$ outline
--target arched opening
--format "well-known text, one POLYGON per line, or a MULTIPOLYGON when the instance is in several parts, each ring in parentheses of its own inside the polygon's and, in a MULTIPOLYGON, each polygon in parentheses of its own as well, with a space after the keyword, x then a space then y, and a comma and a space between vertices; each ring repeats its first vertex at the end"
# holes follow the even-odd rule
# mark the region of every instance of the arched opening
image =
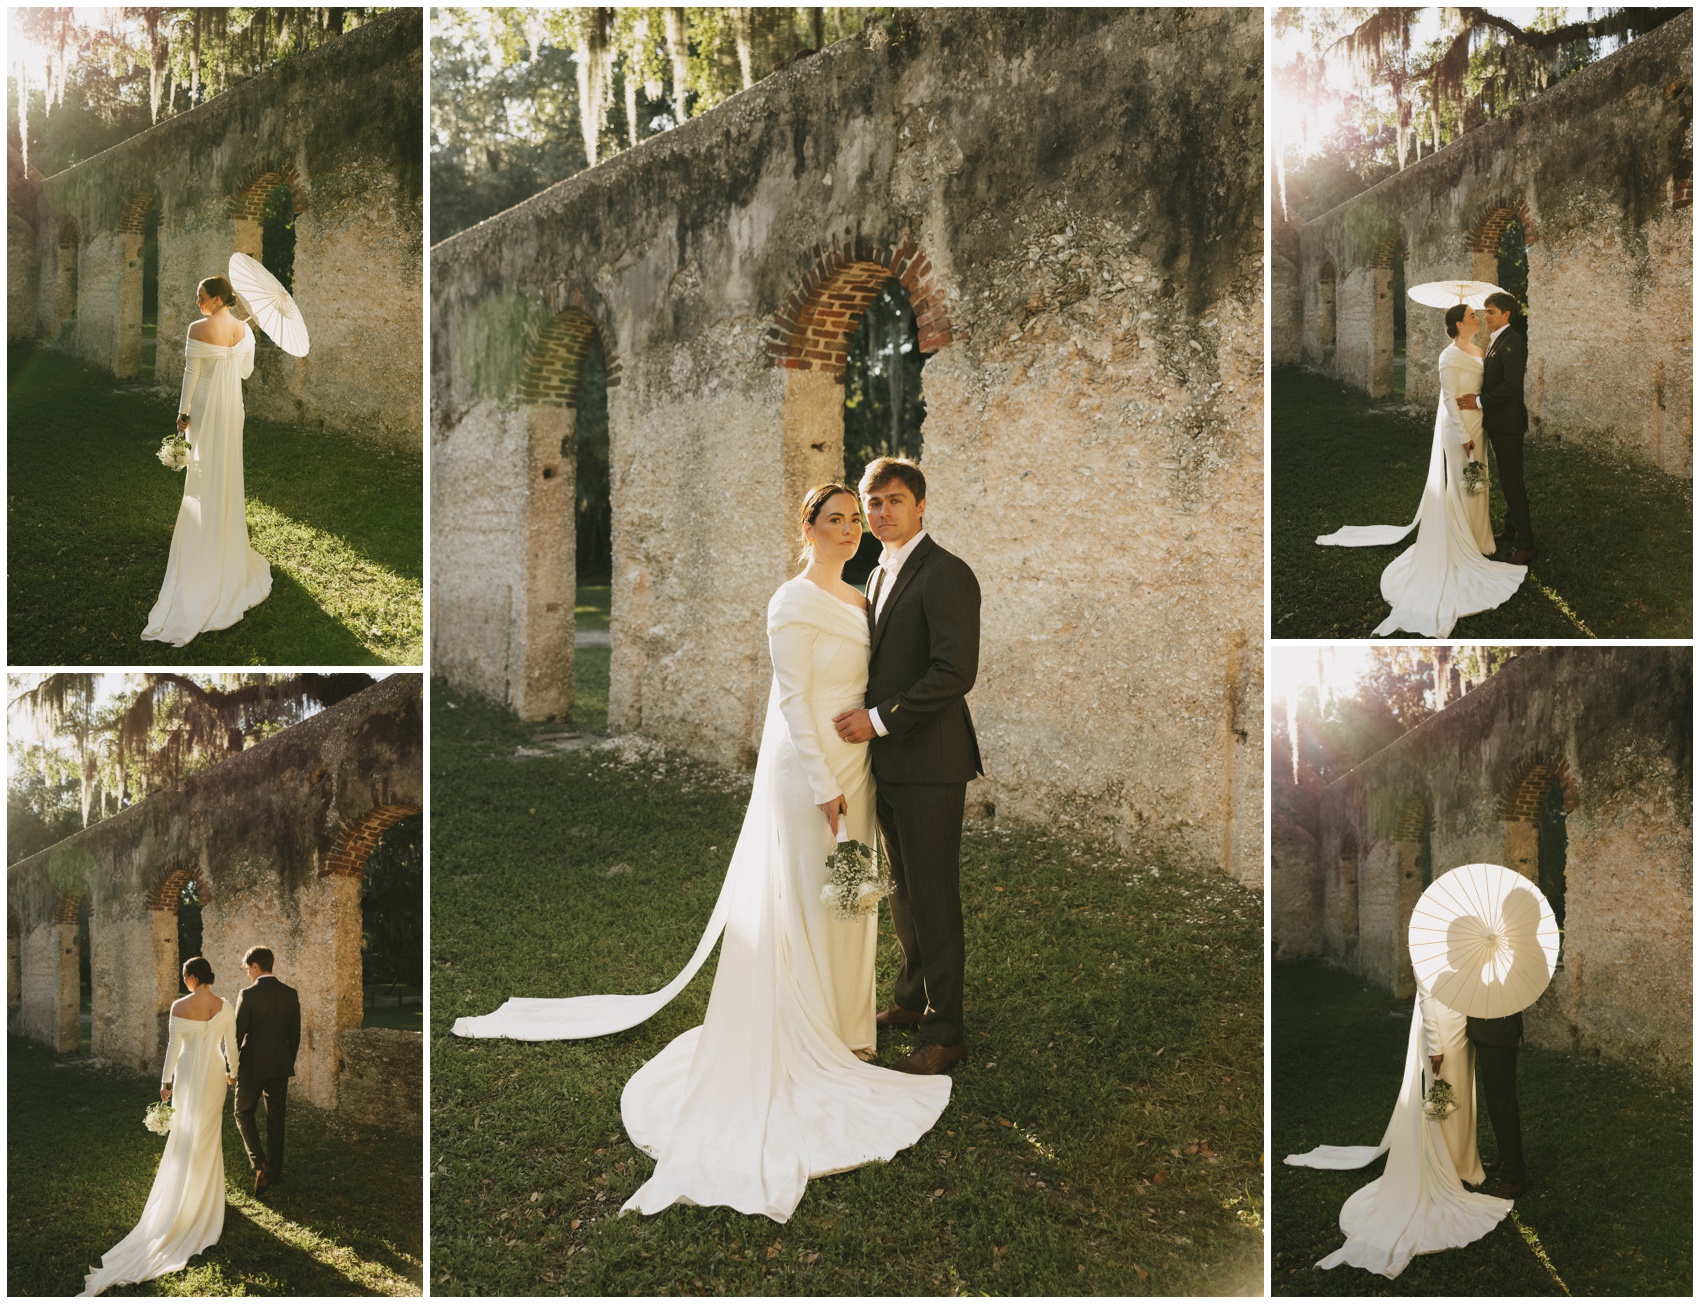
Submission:
POLYGON ((161 1063, 168 1045, 170 1008, 175 1000, 188 991, 182 980, 182 965, 187 959, 204 953, 203 912, 210 898, 207 886, 194 867, 180 867, 166 873, 148 895, 149 917, 152 925, 153 983, 156 1032, 152 1062, 161 1063))
POLYGON ((1528 332, 1528 301, 1529 279, 1528 249, 1522 222, 1513 214, 1508 218, 1502 231, 1495 251, 1496 265, 1496 283, 1517 300, 1518 306, 1511 323, 1512 328, 1527 336, 1528 332))
POLYGON ((1359 859, 1359 845, 1355 830, 1348 829, 1343 837, 1339 854, 1339 921, 1341 933, 1349 945, 1355 943, 1359 929, 1358 881, 1359 859))
POLYGON ((1371 286, 1373 297, 1371 321, 1369 392, 1372 398, 1402 397, 1403 375, 1402 371, 1405 317, 1403 310, 1404 280, 1404 253, 1401 239, 1395 235, 1388 238, 1377 251, 1371 270, 1371 286))
POLYGON ((1390 290, 1392 303, 1393 355, 1392 396, 1402 402, 1406 393, 1407 349, 1407 313, 1405 263, 1402 247, 1395 247, 1393 259, 1390 290))
POLYGON ((92 1053, 92 1034, 94 1019, 94 989, 92 979, 92 918, 90 897, 84 892, 76 900, 75 924, 77 1013, 75 1038, 70 1048, 85 1057, 92 1053))
POLYGON ((1318 337, 1324 365, 1332 362, 1336 343, 1336 269, 1332 258, 1324 261, 1319 277, 1318 290, 1318 337))
POLYGON ((600 331, 593 334, 582 358, 577 414, 574 421, 575 459, 575 569, 571 718, 578 728, 600 732, 606 729, 612 647, 611 615, 613 582, 612 511, 606 358, 600 331))
POLYGON ((381 835, 367 859, 362 879, 362 944, 363 1026, 423 1031, 423 816, 413 815, 400 819, 381 835))
POLYGON ((155 379, 156 369, 159 315, 159 209, 157 204, 149 207, 143 223, 142 266, 142 305, 140 353, 137 378, 147 385, 155 379))
POLYGON ((63 328, 68 322, 74 326, 77 313, 79 279, 80 235, 75 220, 68 220, 61 226, 58 256, 58 325, 63 328))
MULTIPOLYGON (((423 900, 421 859, 423 821, 416 805, 388 804, 375 807, 356 821, 343 825, 322 863, 321 876, 332 880, 333 892, 327 907, 331 917, 331 964, 328 976, 335 1012, 335 1034, 363 1026, 366 1010, 365 954, 368 930, 411 926, 416 936, 422 928, 423 900), (369 903, 365 878, 370 860, 391 829, 409 820, 380 865, 384 878, 369 903)), ((392 945, 380 936, 379 949, 392 945)))
POLYGON ((8 946, 7 1001, 9 1012, 9 1026, 15 1021, 10 1015, 22 1002, 22 935, 21 922, 15 913, 8 913, 8 946))
MULTIPOLYGON (((928 356, 921 352, 914 314, 906 290, 897 278, 891 278, 864 311, 851 339, 846 358, 843 419, 844 483, 857 487, 867 464, 882 456, 897 456, 921 460, 925 404, 921 389, 921 373, 928 356)), ((858 554, 843 568, 845 581, 862 588, 877 563, 882 545, 871 532, 865 532, 858 554)))
MULTIPOLYGON (((143 347, 143 328, 145 309, 145 271, 150 225, 155 234, 154 246, 157 252, 157 220, 153 216, 157 206, 152 193, 143 192, 132 199, 126 208, 120 227, 121 257, 114 373, 119 379, 137 379, 140 375, 143 347)), ((157 264, 154 281, 157 287, 157 264)))
POLYGON ((1559 964, 1563 962, 1567 849, 1567 814, 1563 785, 1556 774, 1542 793, 1537 814, 1537 883, 1553 910, 1560 934, 1559 964))
POLYGON ((277 185, 265 196, 260 216, 261 230, 261 263, 276 276, 286 289, 293 293, 296 243, 295 230, 295 204, 293 187, 286 181, 277 185))

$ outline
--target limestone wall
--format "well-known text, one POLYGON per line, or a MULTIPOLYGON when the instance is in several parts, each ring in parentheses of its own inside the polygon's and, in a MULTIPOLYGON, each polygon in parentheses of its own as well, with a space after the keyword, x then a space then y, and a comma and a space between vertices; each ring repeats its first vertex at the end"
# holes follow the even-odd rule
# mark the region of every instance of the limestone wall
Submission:
POLYGON ((74 1050, 78 1000, 75 922, 79 894, 91 894, 92 1054, 142 1070, 158 1070, 164 1051, 165 1017, 178 990, 176 900, 188 876, 197 878, 202 898, 203 951, 216 972, 215 993, 232 1000, 248 982, 240 958, 251 945, 274 950, 278 978, 299 990, 303 1034, 292 1093, 323 1108, 336 1107, 340 1036, 361 1023, 361 872, 372 845, 390 824, 423 808, 421 679, 401 673, 8 869, 8 901, 23 931, 22 991, 14 1030, 62 1050, 74 1050))
POLYGON ((433 666, 451 681, 537 719, 564 715, 571 703, 571 421, 584 342, 599 334, 609 362, 613 549, 611 728, 643 731, 721 762, 751 764, 768 695, 765 602, 792 571, 794 509, 806 486, 842 473, 842 360, 848 332, 882 282, 901 279, 916 307, 922 345, 929 531, 976 569, 984 595, 981 677, 970 699, 990 774, 969 796, 1005 816, 1062 820, 1252 881, 1261 879, 1261 164, 1262 30, 1255 10, 1016 10, 904 14, 792 66, 716 108, 437 246, 432 252, 433 666))
MULTIPOLYGON (((232 252, 261 253, 259 206, 280 180, 291 184, 295 207, 294 295, 310 328, 311 352, 295 360, 262 338, 254 376, 244 386, 248 412, 272 420, 318 424, 404 446, 422 439, 420 338, 423 306, 422 11, 397 9, 42 182, 35 218, 35 333, 124 378, 138 375, 142 317, 142 234, 148 210, 157 210, 159 279, 157 385, 170 390, 180 385, 186 328, 196 319, 195 290, 200 279, 225 272, 232 252), (59 252, 68 231, 75 269, 59 252)), ((14 286, 25 270, 14 261, 8 277, 14 286)))
MULTIPOLYGON (((1403 995, 1412 991, 1404 929, 1421 886, 1419 855, 1426 824, 1433 875, 1472 862, 1499 863, 1537 877, 1535 812, 1542 792, 1560 782, 1566 809, 1565 927, 1560 972, 1526 1021, 1531 1042, 1687 1073, 1692 1068, 1692 652, 1687 647, 1532 648, 1482 685, 1323 790, 1319 804, 1317 860, 1322 874, 1323 949, 1329 958, 1403 995), (1354 848, 1359 848, 1354 911, 1348 883, 1354 848)), ((1282 904, 1273 911, 1276 952, 1308 945, 1310 921, 1293 932, 1292 911, 1282 904)))
MULTIPOLYGON (((1392 393, 1390 271, 1395 253, 1403 253, 1406 284, 1458 277, 1497 281, 1496 246, 1507 216, 1517 216, 1529 242, 1529 360, 1526 394, 1534 436, 1578 442, 1683 476, 1692 475, 1692 13, 1686 13, 1302 227, 1297 296, 1302 302, 1302 360, 1378 397, 1392 393), (1337 270, 1338 346, 1330 357, 1321 338, 1323 269, 1331 262, 1337 270), (1602 311, 1624 329, 1600 330, 1602 311)), ((1439 311, 1408 305, 1407 400, 1428 408, 1438 400, 1436 359, 1447 342, 1439 311)), ((1272 353, 1281 360, 1295 352, 1279 283, 1272 313, 1272 353)))

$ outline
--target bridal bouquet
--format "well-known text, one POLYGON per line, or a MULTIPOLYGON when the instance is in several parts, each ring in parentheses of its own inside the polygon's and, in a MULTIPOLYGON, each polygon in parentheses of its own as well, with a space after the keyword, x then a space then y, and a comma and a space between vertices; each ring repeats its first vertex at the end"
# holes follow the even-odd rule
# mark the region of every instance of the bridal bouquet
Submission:
POLYGON ((878 862, 873 850, 855 839, 842 839, 825 861, 829 876, 822 889, 820 900, 832 908, 835 918, 845 922, 852 922, 877 910, 878 902, 892 891, 892 882, 878 862))
POLYGON ((1424 1115, 1435 1122, 1443 1120, 1458 1108, 1458 1104, 1451 1085, 1444 1079, 1437 1078, 1424 1098, 1424 1115))
POLYGON ((185 470, 190 458, 190 445, 186 438, 179 434, 172 434, 164 440, 158 452, 159 459, 169 470, 185 470))
POLYGON ((1486 487, 1487 476, 1485 464, 1472 459, 1466 463, 1461 476, 1461 485, 1466 495, 1474 496, 1482 492, 1486 487))
POLYGON ((144 1124, 149 1131, 159 1135, 167 1135, 171 1129, 174 1110, 173 1106, 164 1102, 155 1102, 149 1106, 145 1113, 144 1124))

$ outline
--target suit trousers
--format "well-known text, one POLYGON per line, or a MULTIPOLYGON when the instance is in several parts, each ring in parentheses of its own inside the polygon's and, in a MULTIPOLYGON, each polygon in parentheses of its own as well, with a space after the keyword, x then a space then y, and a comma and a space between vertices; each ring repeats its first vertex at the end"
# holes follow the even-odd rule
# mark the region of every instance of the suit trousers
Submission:
POLYGON ((235 1097, 236 1122, 251 1166, 254 1170, 264 1169, 269 1180, 276 1182, 282 1179, 285 1122, 289 1076, 283 1075, 266 1079, 239 1077, 235 1097), (266 1105, 267 1121, 265 1146, 261 1145, 255 1114, 263 1096, 266 1105))
POLYGON ((1514 1184, 1524 1184, 1526 1177, 1516 1085, 1517 1047, 1475 1044, 1476 1063, 1484 1099, 1494 1134, 1501 1167, 1498 1175, 1501 1180, 1514 1184))
POLYGON ((1535 547, 1524 481, 1523 458, 1524 432, 1511 433, 1489 433, 1488 438, 1496 458, 1499 484, 1507 503, 1507 529, 1518 548, 1532 551, 1535 547))
POLYGON ((876 813, 894 886, 889 905, 904 961, 894 991, 896 1005, 925 1015, 915 1031, 918 1041, 949 1047, 963 1042, 964 928, 960 894, 960 852, 966 783, 924 784, 894 784, 876 783, 876 813))

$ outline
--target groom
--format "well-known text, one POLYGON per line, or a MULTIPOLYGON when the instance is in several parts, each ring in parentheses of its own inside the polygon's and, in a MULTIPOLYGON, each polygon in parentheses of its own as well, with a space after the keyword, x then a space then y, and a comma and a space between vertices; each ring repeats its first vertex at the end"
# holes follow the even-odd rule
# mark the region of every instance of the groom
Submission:
POLYGON ((1511 564, 1526 565, 1537 557, 1523 477, 1523 444, 1528 422, 1524 398, 1524 382, 1527 364, 1527 344, 1523 335, 1509 325, 1517 304, 1515 298, 1504 291, 1487 295, 1482 316, 1490 331, 1490 343, 1484 359, 1481 395, 1459 397, 1460 407, 1482 411, 1482 424, 1498 463, 1498 479, 1508 505, 1505 535, 1511 535, 1516 549, 1510 559, 1511 564))
POLYGON ((1523 1038, 1523 1018, 1521 1012, 1498 1018, 1467 1017, 1466 1034, 1475 1049, 1478 1073, 1497 1148, 1498 1160, 1484 1167, 1494 1185, 1485 1192, 1499 1198, 1512 1199, 1524 1193, 1527 1185, 1516 1086, 1517 1047, 1523 1038))
POLYGON ((889 901, 903 959, 892 1006, 876 1016, 879 1027, 913 1027, 922 1046, 894 1067, 913 1074, 938 1074, 965 1056, 963 1001, 965 946, 959 883, 961 829, 967 783, 984 770, 965 697, 975 682, 978 667, 980 591, 973 571, 925 532, 926 481, 918 465, 908 459, 881 457, 868 466, 859 486, 870 528, 885 547, 868 586, 871 648, 866 706, 835 716, 836 730, 847 743, 870 742, 878 822, 895 888, 889 901))
POLYGON ((243 957, 252 984, 238 994, 235 1014, 239 1062, 235 1103, 236 1120, 253 1172, 256 1197, 282 1180, 287 1089, 300 1043, 300 1006, 296 990, 282 983, 271 973, 275 957, 267 947, 255 946, 243 957), (262 1147, 255 1113, 263 1097, 267 1115, 266 1144, 262 1147))

